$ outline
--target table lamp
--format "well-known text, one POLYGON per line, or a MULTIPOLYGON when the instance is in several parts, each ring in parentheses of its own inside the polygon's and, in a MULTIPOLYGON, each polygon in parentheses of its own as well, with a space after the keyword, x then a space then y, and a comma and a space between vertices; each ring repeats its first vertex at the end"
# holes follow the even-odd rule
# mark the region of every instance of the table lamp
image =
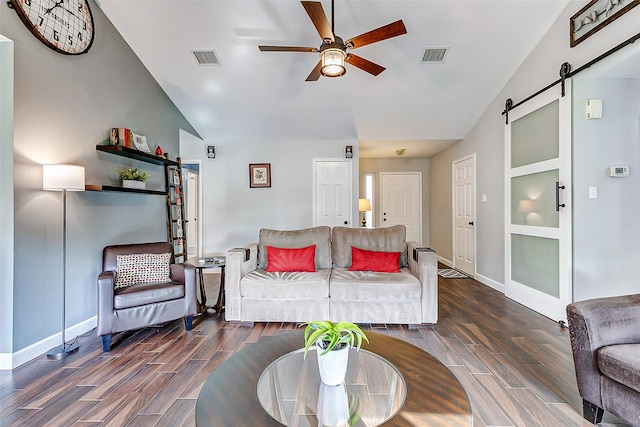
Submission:
POLYGON ((56 165, 43 165, 43 190, 63 192, 63 216, 62 247, 63 260, 62 277, 61 311, 62 313, 62 328, 61 326, 62 340, 61 345, 52 349, 47 353, 47 357, 51 359, 60 359, 78 350, 80 345, 76 341, 70 344, 65 343, 65 305, 66 283, 66 199, 67 191, 85 191, 85 170, 83 166, 64 164, 58 164, 56 165))
POLYGON ((362 227, 366 227, 366 212, 372 211, 371 210, 371 205, 370 200, 365 198, 366 199, 359 199, 359 212, 363 213, 362 223, 362 227))

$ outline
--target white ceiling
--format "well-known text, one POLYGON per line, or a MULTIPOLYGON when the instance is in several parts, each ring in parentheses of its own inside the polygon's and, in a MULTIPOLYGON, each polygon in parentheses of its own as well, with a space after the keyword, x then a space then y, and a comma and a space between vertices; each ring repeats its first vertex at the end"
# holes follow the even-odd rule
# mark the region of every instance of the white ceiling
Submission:
MULTIPOLYGON (((359 141, 362 157, 395 157, 395 149, 406 148, 405 157, 427 157, 465 137, 482 113, 562 11, 569 0, 337 0, 335 7, 335 33, 345 40, 399 19, 404 21, 408 34, 356 49, 354 53, 387 68, 377 78, 347 64, 346 76, 333 79, 322 77, 316 82, 304 82, 318 60, 318 53, 260 52, 257 45, 320 46, 321 40, 300 2, 289 0, 98 0, 100 7, 201 137, 208 142, 289 140, 304 141, 340 140, 359 141), (445 47, 449 49, 443 64, 421 64, 422 55, 426 47, 445 47), (192 50, 214 50, 222 65, 198 66, 192 50)), ((321 2, 330 20, 330 0, 321 2)))

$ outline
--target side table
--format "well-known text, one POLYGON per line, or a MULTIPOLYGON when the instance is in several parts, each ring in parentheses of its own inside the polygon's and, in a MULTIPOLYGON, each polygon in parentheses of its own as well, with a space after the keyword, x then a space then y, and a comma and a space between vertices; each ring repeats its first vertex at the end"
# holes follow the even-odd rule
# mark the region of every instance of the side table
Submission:
POLYGON ((201 297, 200 306, 202 311, 206 311, 210 308, 214 308, 219 315, 224 311, 224 296, 225 274, 225 265, 226 257, 222 256, 215 256, 213 257, 204 257, 200 258, 196 257, 188 259, 187 262, 193 265, 197 271, 201 297), (204 279, 203 270, 210 268, 219 268, 221 273, 220 280, 220 284, 217 301, 214 306, 206 306, 207 299, 204 279))

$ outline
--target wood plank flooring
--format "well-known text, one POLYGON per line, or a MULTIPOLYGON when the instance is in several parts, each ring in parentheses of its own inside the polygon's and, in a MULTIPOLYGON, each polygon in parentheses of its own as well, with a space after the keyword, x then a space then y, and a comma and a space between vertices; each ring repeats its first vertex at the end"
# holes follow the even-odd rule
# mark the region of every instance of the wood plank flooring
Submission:
MULTIPOLYGON (((59 361, 48 360, 44 355, 12 371, 0 371, 0 426, 193 426, 196 399, 204 382, 217 367, 236 352, 266 336, 275 335, 295 328, 296 324, 284 323, 257 324, 253 327, 229 324, 216 314, 206 314, 195 318, 193 331, 185 332, 182 320, 157 327, 116 335, 112 352, 104 353, 94 331, 79 337, 80 349, 78 353, 59 361)), ((589 426, 581 417, 581 400, 577 391, 567 329, 508 299, 502 294, 471 279, 439 279, 440 321, 435 325, 409 328, 405 325, 363 325, 365 329, 387 334, 406 341, 435 356, 451 370, 463 385, 472 403, 474 426, 589 426)), ((214 289, 208 295, 217 295, 214 289)))

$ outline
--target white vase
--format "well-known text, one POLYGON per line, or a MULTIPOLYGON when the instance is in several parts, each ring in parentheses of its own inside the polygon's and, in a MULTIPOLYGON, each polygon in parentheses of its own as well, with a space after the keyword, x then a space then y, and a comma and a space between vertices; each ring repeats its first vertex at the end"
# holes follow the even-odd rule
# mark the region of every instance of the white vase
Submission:
POLYGON ((123 188, 141 189, 145 189, 145 183, 144 181, 130 180, 123 180, 122 183, 123 188))
POLYGON ((322 383, 331 386, 335 386, 343 383, 345 379, 348 362, 349 350, 349 345, 337 350, 333 349, 324 355, 321 355, 323 350, 320 346, 319 342, 316 342, 316 347, 319 371, 322 383))

